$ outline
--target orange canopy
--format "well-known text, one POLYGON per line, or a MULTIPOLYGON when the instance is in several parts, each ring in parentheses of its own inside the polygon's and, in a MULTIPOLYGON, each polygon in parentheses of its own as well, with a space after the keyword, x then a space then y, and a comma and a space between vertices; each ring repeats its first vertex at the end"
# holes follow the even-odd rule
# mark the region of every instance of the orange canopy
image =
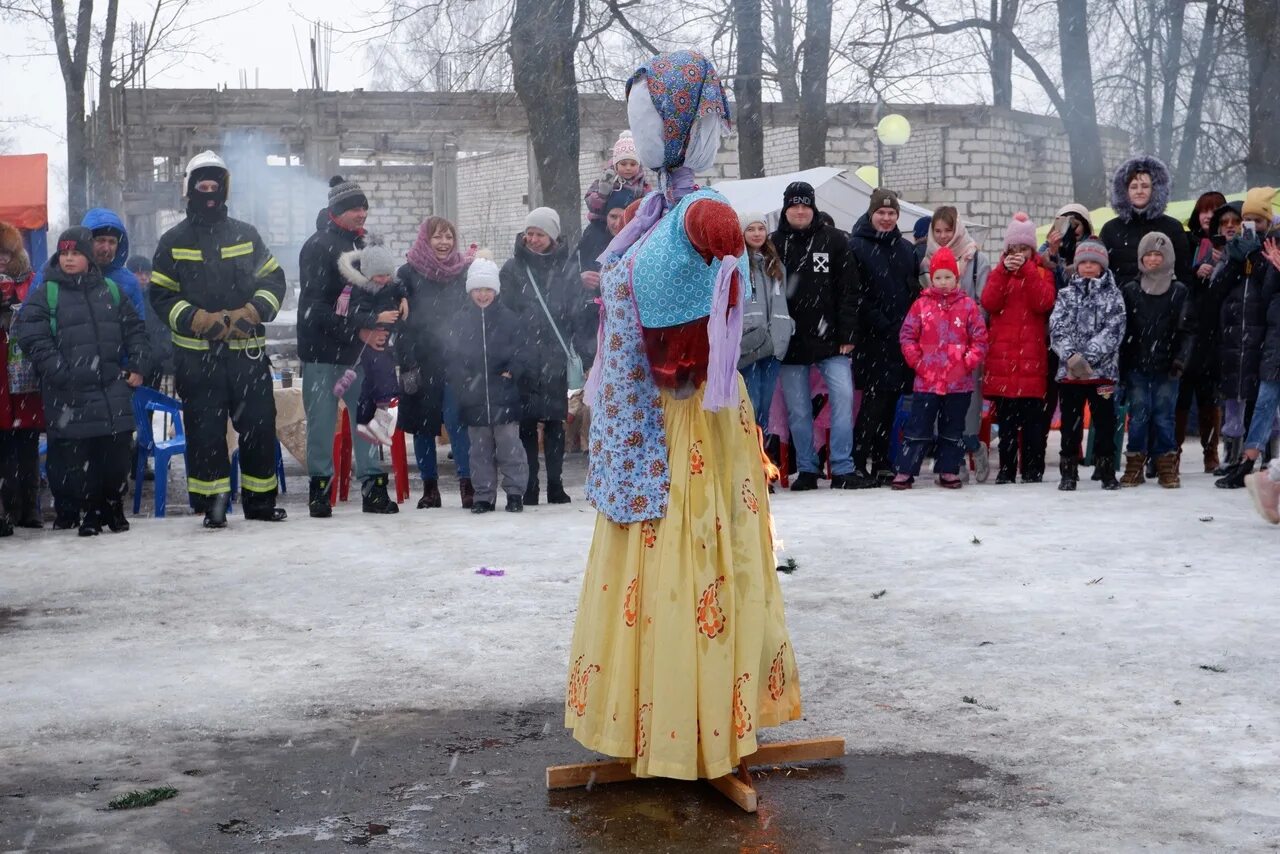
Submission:
POLYGON ((29 155, 0 155, 0 222, 7 222, 20 229, 35 230, 48 228, 48 156, 44 154, 29 155))

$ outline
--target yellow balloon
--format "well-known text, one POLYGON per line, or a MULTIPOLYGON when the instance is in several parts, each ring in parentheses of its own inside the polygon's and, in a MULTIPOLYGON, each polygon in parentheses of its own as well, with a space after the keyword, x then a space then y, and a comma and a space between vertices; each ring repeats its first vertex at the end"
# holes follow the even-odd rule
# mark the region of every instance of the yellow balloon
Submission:
POLYGON ((878 137, 882 144, 889 146, 899 146, 905 144, 910 138, 911 127, 907 118, 899 114, 890 114, 882 118, 877 126, 878 137))
POLYGON ((879 170, 873 165, 865 165, 855 171, 856 176, 868 185, 874 188, 879 186, 879 170))

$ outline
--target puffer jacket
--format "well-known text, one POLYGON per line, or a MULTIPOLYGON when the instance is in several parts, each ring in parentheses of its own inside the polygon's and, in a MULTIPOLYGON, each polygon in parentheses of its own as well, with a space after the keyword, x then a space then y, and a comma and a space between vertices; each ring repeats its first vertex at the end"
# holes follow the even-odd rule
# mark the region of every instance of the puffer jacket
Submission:
POLYGON ((1056 379, 1060 383, 1098 384, 1118 381, 1120 377, 1120 350, 1126 327, 1126 311, 1123 297, 1111 271, 1106 269, 1099 279, 1087 279, 1074 274, 1059 292, 1050 319, 1050 346, 1060 359, 1056 379), (1095 375, 1092 379, 1079 380, 1067 376, 1067 359, 1078 353, 1083 355, 1095 375))
POLYGON ((750 255, 751 297, 744 307, 742 335, 738 368, 742 369, 763 359, 772 357, 780 360, 785 357, 790 345, 794 324, 790 316, 781 279, 771 277, 767 274, 764 255, 757 252, 750 255))
POLYGON ((564 421, 568 412, 568 356, 560 341, 572 349, 574 294, 581 291, 580 282, 569 282, 565 273, 568 252, 564 242, 557 242, 548 253, 539 255, 529 250, 520 234, 516 240, 513 256, 501 267, 499 300, 516 314, 526 335, 530 368, 522 382, 525 419, 540 421, 564 421), (546 304, 546 312, 539 302, 535 287, 546 304))
POLYGON ((982 365, 988 346, 987 330, 977 303, 960 289, 945 291, 930 287, 910 307, 900 331, 900 346, 906 363, 915 373, 913 392, 940 394, 971 393, 975 387, 974 371, 982 365))
POLYGON ((470 301, 451 318, 448 346, 450 384, 457 392, 462 423, 470 428, 519 422, 523 416, 521 381, 529 371, 524 329, 520 319, 510 308, 496 301, 483 310, 470 301), (512 376, 503 377, 504 371, 512 376))
POLYGON ((299 255, 298 352, 301 362, 351 365, 358 359, 362 346, 359 336, 361 329, 376 329, 375 316, 366 311, 351 311, 344 317, 336 313, 335 306, 346 284, 338 269, 338 260, 342 253, 366 246, 363 235, 344 229, 322 212, 327 222, 317 221, 322 226, 304 244, 299 255))
POLYGON ((883 233, 876 232, 867 215, 863 215, 855 225, 849 243, 857 272, 856 281, 858 330, 854 361, 855 384, 860 388, 875 390, 884 395, 904 394, 911 387, 912 377, 901 352, 899 337, 902 323, 919 293, 918 263, 914 248, 898 229, 883 233))
POLYGON ((1191 358, 1196 333, 1194 309, 1189 290, 1184 284, 1173 280, 1165 294, 1154 295, 1143 292, 1140 280, 1124 283, 1121 288, 1126 306, 1126 332, 1121 351, 1121 371, 1126 378, 1133 371, 1163 377, 1177 367, 1184 371, 1191 358))
POLYGON ((1053 275, 1044 265, 1039 254, 1034 254, 1014 274, 1006 270, 1003 255, 990 273, 982 297, 982 305, 989 315, 989 345, 983 382, 984 397, 1043 398, 1047 390, 1049 349, 1047 344, 1049 316, 1054 307, 1056 292, 1053 275))
POLYGON ((1241 262, 1230 258, 1216 273, 1212 287, 1219 297, 1218 342, 1219 387, 1224 399, 1249 400, 1257 396, 1260 373, 1263 340, 1266 334, 1266 315, 1268 307, 1264 298, 1265 282, 1271 267, 1258 250, 1241 262))
POLYGON ((13 331, 24 353, 32 360, 39 376, 48 434, 52 439, 85 439, 133 431, 132 392, 123 375, 126 356, 131 370, 145 376, 150 367, 146 326, 130 301, 122 296, 117 302, 100 271, 91 264, 87 273, 73 277, 60 271, 56 254, 44 274, 44 282, 32 292, 17 316, 13 331), (48 291, 51 282, 57 283, 56 332, 51 323, 48 291))
POLYGON ((1270 268, 1265 281, 1264 290, 1266 329, 1260 361, 1260 379, 1269 382, 1280 382, 1280 272, 1270 268))
POLYGON ((1103 225, 1098 237, 1108 249, 1110 269, 1121 282, 1134 278, 1139 274, 1138 246, 1143 236, 1157 230, 1168 236, 1175 250, 1175 278, 1186 283, 1194 277, 1191 267, 1192 256, 1183 224, 1165 213, 1170 199, 1171 177, 1167 168, 1158 158, 1138 155, 1121 164, 1113 174, 1109 201, 1117 216, 1103 225), (1141 211, 1135 209, 1128 198, 1128 176, 1136 171, 1146 172, 1152 179, 1152 194, 1148 205, 1141 211))

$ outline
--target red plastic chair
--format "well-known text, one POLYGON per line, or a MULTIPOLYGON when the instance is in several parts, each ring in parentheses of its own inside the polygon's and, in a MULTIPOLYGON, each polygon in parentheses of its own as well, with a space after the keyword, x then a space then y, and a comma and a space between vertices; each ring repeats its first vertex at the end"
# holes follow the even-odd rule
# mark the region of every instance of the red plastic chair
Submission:
POLYGON ((340 406, 338 424, 335 432, 333 449, 334 463, 334 477, 336 481, 336 488, 331 487, 330 494, 331 506, 335 506, 339 498, 343 501, 349 500, 350 484, 352 473, 353 446, 349 418, 346 409, 340 406))

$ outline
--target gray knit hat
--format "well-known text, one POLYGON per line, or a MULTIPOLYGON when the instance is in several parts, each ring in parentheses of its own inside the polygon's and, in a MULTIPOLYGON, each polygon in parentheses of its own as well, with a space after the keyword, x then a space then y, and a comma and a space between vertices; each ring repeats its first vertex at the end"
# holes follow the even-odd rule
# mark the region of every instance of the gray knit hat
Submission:
POLYGON ((1077 267, 1080 263, 1090 261, 1097 262, 1106 271, 1109 267, 1109 254, 1106 247, 1100 240, 1090 237, 1080 242, 1076 248, 1074 262, 1077 267))
POLYGON ((330 189, 328 195, 328 208, 331 215, 336 216, 353 209, 362 207, 367 209, 369 205, 368 200, 359 184, 353 181, 347 181, 342 176, 338 175, 331 178, 329 182, 330 189))
POLYGON ((391 251, 381 244, 367 245, 360 257, 360 270, 363 275, 371 279, 376 276, 383 275, 395 276, 397 269, 397 260, 391 251))

